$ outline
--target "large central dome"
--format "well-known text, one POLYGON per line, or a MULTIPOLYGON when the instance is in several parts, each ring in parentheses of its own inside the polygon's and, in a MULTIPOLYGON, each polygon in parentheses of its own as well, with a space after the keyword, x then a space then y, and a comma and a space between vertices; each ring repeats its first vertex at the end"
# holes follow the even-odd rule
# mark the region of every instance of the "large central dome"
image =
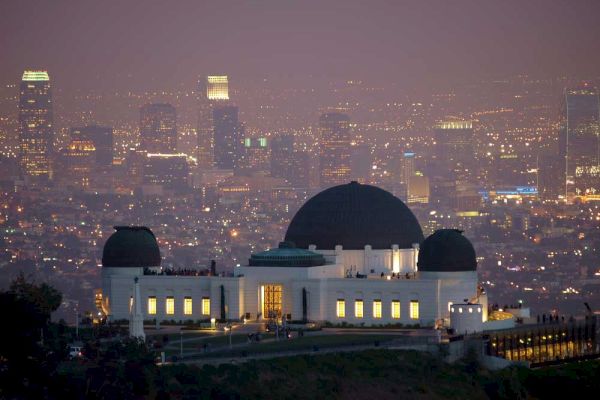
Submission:
POLYGON ((296 243, 297 247, 306 248, 313 243, 319 249, 333 249, 337 245, 342 245, 344 249, 364 249, 364 245, 371 245, 373 249, 388 249, 396 243, 401 248, 411 248, 413 244, 422 242, 424 238, 421 228, 415 216, 405 204, 391 193, 373 186, 353 182, 330 188, 309 199, 296 214, 289 226, 284 240, 296 243))

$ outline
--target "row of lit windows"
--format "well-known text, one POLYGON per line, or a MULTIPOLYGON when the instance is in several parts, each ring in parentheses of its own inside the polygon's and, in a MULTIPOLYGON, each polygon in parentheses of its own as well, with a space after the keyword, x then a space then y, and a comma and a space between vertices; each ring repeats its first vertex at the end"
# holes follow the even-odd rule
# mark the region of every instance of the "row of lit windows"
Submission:
MULTIPOLYGON (((382 318, 382 301, 379 299, 374 299, 372 305, 372 314, 373 318, 378 319, 382 318)), ((356 299, 354 302, 354 318, 364 318, 364 303, 362 299, 356 299)), ((401 315, 401 305, 399 300, 392 300, 390 310, 392 319, 400 319, 401 315)), ((336 303, 336 316, 339 318, 346 318, 346 303, 345 299, 338 299, 336 303)), ((409 313, 410 319, 419 319, 419 304, 418 300, 411 300, 409 306, 409 313)))
MULTIPOLYGON (((165 300, 165 315, 175 315, 175 298, 171 296, 167 296, 165 300)), ((147 313, 150 315, 157 315, 157 298, 154 296, 149 296, 147 304, 147 313)), ((183 315, 193 315, 193 299, 190 297, 185 297, 183 301, 183 315)), ((208 316, 210 315, 210 297, 203 297, 201 303, 201 315, 208 316)))

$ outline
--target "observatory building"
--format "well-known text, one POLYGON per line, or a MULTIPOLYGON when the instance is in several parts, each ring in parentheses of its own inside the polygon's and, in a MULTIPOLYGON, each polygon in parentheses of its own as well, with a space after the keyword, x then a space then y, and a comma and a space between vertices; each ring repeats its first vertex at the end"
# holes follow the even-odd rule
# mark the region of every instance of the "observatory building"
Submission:
POLYGON ((193 276, 162 273, 159 247, 152 231, 145 227, 119 226, 104 246, 102 262, 102 309, 109 320, 129 319, 134 291, 134 278, 138 278, 142 312, 145 320, 202 320, 214 318, 224 320, 263 320, 272 318, 299 321, 315 321, 363 325, 396 324, 430 326, 448 324, 453 304, 480 304, 481 322, 487 319, 487 298, 479 288, 476 257, 473 246, 460 230, 448 229, 440 230, 425 239, 417 219, 404 203, 390 193, 377 187, 352 182, 327 189, 308 200, 292 219, 284 239, 277 247, 250 255, 247 265, 236 267, 233 276, 193 276))

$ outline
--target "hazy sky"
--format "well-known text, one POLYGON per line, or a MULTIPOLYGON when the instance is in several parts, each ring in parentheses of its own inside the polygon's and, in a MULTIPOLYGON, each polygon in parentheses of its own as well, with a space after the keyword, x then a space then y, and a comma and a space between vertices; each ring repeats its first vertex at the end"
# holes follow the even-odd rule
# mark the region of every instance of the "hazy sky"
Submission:
POLYGON ((240 1, 133 0, 117 1, 54 0, 50 1, 0 0, 0 82, 14 82, 24 68, 44 68, 49 70, 54 80, 64 87, 115 86, 128 82, 139 87, 152 80, 155 87, 194 81, 198 75, 214 72, 226 72, 235 80, 249 80, 269 76, 306 78, 311 75, 420 84, 471 77, 524 73, 549 75, 568 74, 588 77, 600 75, 600 0, 545 1, 531 0, 506 1, 467 0, 414 1, 290 0, 240 1))

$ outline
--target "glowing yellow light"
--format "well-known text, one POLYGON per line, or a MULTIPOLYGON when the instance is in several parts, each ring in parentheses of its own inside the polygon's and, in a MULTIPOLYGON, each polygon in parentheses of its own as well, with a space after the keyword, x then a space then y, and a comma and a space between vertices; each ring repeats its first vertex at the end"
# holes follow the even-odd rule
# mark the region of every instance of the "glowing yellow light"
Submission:
POLYGON ((167 315, 173 315, 175 312, 175 305, 174 298, 172 297, 167 297, 166 300, 165 307, 165 311, 167 315))
POLYGON ((409 308, 410 314, 410 318, 413 319, 419 319, 419 304, 418 300, 411 300, 410 303, 410 310, 409 308))
POLYGON ((184 314, 187 315, 192 315, 193 305, 192 298, 190 297, 185 297, 184 302, 184 314))
POLYGON ((343 299, 338 299, 336 303, 336 316, 339 318, 345 318, 345 300, 343 299))
POLYGON ((355 317, 358 318, 363 318, 363 300, 356 300, 355 303, 355 317))
POLYGON ((151 315, 156 315, 157 311, 156 301, 156 297, 152 296, 148 298, 148 314, 151 315))

